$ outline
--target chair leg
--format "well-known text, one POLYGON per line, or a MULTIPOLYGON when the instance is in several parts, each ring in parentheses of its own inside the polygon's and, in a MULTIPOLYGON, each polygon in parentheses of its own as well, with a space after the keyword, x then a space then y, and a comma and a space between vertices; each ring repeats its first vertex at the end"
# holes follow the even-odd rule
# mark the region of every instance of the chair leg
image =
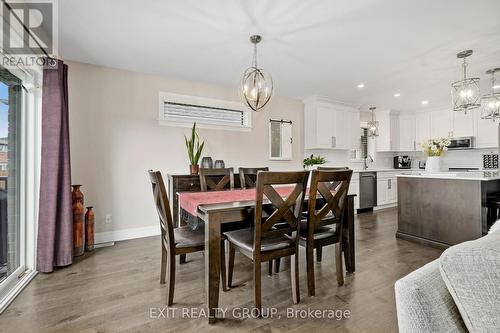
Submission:
POLYGON ((182 264, 180 265, 187 263, 187 255, 185 254, 181 254, 179 257, 179 264, 182 264))
POLYGON ((160 280, 160 284, 165 284, 166 269, 167 261, 167 256, 168 254, 162 244, 162 254, 161 263, 160 280))
POLYGON ((316 258, 317 262, 321 262, 322 260, 322 247, 318 247, 316 250, 316 258))
POLYGON ((339 242, 335 244, 335 257, 336 265, 337 281, 339 286, 342 286, 344 283, 343 261, 342 243, 343 242, 339 242))
POLYGON ((279 273, 280 267, 281 258, 276 258, 274 261, 274 271, 275 273, 279 273))
POLYGON ((227 283, 226 276, 227 278, 226 265, 225 246, 225 240, 221 240, 221 256, 220 261, 221 265, 220 270, 221 279, 222 287, 223 291, 225 292, 229 290, 227 283))
POLYGON ((259 317, 262 309, 261 282, 261 262, 257 260, 254 260, 254 305, 255 309, 258 309, 259 313, 259 317))
POLYGON ((235 249, 235 248, 229 241, 227 249, 228 253, 226 256, 227 263, 226 267, 227 271, 227 287, 230 288, 232 287, 232 280, 234 267, 235 249))
POLYGON ((298 251, 293 255, 291 256, 290 261, 291 282, 292 294, 292 298, 294 305, 300 302, 299 278, 298 257, 298 251))
POLYGON ((308 291, 308 295, 311 296, 315 296, 315 282, 314 261, 314 248, 312 245, 308 244, 306 246, 306 265, 307 273, 308 291))
POLYGON ((274 261, 270 260, 268 262, 268 276, 272 276, 273 272, 273 262, 274 261))
POLYGON ((175 260, 176 262, 175 254, 170 254, 170 252, 167 256, 167 306, 171 306, 173 304, 173 300, 175 287, 175 260))

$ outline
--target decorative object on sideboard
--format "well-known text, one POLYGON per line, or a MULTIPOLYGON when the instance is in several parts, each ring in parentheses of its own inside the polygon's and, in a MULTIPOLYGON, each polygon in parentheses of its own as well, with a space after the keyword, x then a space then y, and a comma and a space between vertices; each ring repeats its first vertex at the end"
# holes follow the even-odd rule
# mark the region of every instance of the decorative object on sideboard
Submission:
POLYGON ((201 163, 201 168, 213 168, 213 161, 211 157, 203 157, 201 163))
POLYGON ((257 45, 263 38, 259 35, 254 35, 250 37, 250 42, 254 45, 253 62, 252 66, 246 69, 242 78, 239 91, 242 99, 245 105, 254 111, 260 111, 267 105, 273 94, 273 81, 271 75, 258 66, 257 61, 257 45))
POLYGON ((323 157, 319 155, 318 156, 314 156, 312 153, 310 156, 304 159, 303 160, 303 168, 306 170, 312 170, 316 167, 314 166, 322 165, 326 163, 326 159, 323 157))
POLYGON ((87 211, 85 214, 85 251, 93 251, 94 249, 94 232, 95 216, 92 205, 87 207, 87 211))
POLYGON ((76 258, 76 256, 81 256, 84 252, 84 204, 84 196, 80 189, 82 185, 72 185, 73 188, 72 193, 72 201, 73 223, 73 254, 76 258))
POLYGON ((439 139, 431 139, 424 141, 421 145, 423 152, 426 154, 427 158, 425 169, 426 172, 441 172, 441 157, 448 148, 450 144, 450 140, 447 138, 441 138, 439 139))
POLYGON ((491 92, 488 94, 482 96, 481 99, 482 108, 481 117, 484 119, 491 119, 495 122, 500 116, 500 92, 495 92, 495 73, 500 71, 500 68, 497 68, 489 70, 485 73, 491 75, 491 92))
POLYGON ((200 143, 199 137, 196 131, 196 121, 193 125, 189 141, 185 135, 185 142, 190 163, 190 173, 194 175, 198 174, 199 170, 199 165, 198 163, 202 153, 204 146, 204 142, 200 143))
POLYGON ((462 79, 451 84, 452 89, 453 109, 455 111, 468 113, 467 111, 481 107, 480 100, 480 78, 467 78, 467 67, 468 65, 466 59, 473 54, 473 50, 466 50, 457 54, 457 59, 463 59, 462 68, 462 79))
POLYGON ((214 166, 214 168, 220 169, 225 168, 225 162, 222 160, 216 160, 214 166))
POLYGON ((379 136, 379 129, 378 131, 379 122, 375 120, 375 115, 374 113, 376 109, 376 107, 370 107, 369 109, 371 112, 371 120, 367 122, 367 124, 368 134, 367 132, 368 137, 374 137, 379 136))

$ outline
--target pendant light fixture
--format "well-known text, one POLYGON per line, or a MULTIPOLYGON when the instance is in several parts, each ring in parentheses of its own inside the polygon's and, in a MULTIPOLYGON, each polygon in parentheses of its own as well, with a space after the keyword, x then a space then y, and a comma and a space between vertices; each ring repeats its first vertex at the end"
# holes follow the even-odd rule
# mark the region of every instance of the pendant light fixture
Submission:
POLYGON ((254 35, 250 37, 250 42, 254 45, 253 64, 244 72, 240 87, 240 92, 242 99, 246 106, 247 106, 254 111, 260 111, 267 105, 273 94, 273 81, 271 75, 262 69, 258 68, 257 57, 257 45, 263 38, 259 35, 254 35))
POLYGON ((486 74, 491 75, 491 92, 488 94, 482 96, 481 100, 482 108, 482 112, 481 117, 484 119, 491 119, 494 121, 500 117, 500 92, 495 93, 495 73, 500 72, 500 68, 497 68, 486 71, 486 74))
POLYGON ((470 110, 481 107, 480 100, 480 78, 467 78, 467 63, 466 58, 473 54, 473 50, 466 50, 457 54, 457 59, 463 59, 462 68, 462 79, 453 83, 452 84, 453 111, 462 111, 466 113, 470 110))
POLYGON ((379 136, 378 128, 379 124, 379 122, 375 120, 375 116, 374 112, 376 109, 376 107, 370 107, 369 109, 371 112, 371 119, 367 124, 368 134, 367 132, 368 137, 374 137, 379 136))

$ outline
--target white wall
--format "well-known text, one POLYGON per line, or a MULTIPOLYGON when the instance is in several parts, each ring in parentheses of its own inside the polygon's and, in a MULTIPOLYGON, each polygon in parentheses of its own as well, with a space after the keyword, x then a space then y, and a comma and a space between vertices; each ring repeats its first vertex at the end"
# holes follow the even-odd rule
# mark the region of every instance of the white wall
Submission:
MULTIPOLYGON (((149 230, 156 230, 158 219, 154 207, 147 169, 158 169, 162 171, 166 182, 167 173, 187 173, 189 164, 185 148, 183 135, 189 133, 189 128, 159 126, 157 120, 159 91, 238 101, 236 87, 227 87, 184 81, 73 62, 69 62, 69 97, 72 173, 73 183, 83 184, 86 205, 94 205, 96 213, 96 232, 115 232, 133 228, 139 233, 149 230), (112 214, 112 222, 108 224, 103 223, 105 214, 112 214)), ((227 166, 236 168, 240 166, 269 166, 271 170, 292 170, 301 169, 303 154, 303 105, 301 101, 287 98, 273 97, 267 110, 253 114, 253 128, 251 132, 228 131, 204 129, 199 130, 200 137, 206 142, 206 150, 203 155, 225 160, 227 166), (268 161, 268 122, 269 118, 290 119, 293 123, 293 161, 268 161)))

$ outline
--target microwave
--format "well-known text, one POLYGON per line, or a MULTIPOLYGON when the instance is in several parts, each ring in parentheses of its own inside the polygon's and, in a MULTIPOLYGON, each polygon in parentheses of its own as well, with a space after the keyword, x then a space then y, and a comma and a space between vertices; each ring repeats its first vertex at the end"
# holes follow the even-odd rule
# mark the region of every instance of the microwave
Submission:
POLYGON ((470 136, 471 137, 468 137, 450 138, 450 144, 448 147, 449 150, 457 150, 470 149, 474 148, 474 144, 475 142, 474 137, 470 136))

